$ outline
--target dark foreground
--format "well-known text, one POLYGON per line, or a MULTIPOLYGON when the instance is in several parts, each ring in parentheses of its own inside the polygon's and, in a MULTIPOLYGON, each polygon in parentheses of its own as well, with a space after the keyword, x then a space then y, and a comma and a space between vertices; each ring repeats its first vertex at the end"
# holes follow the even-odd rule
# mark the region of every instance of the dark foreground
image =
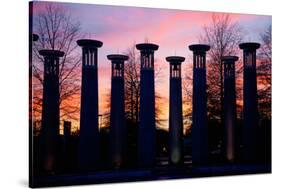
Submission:
POLYGON ((107 183, 124 182, 144 181, 153 180, 162 180, 173 179, 192 178, 205 177, 220 176, 235 175, 254 174, 271 173, 271 164, 222 164, 216 165, 196 166, 192 166, 191 161, 185 161, 184 165, 180 167, 175 167, 169 166, 167 161, 164 160, 159 162, 155 168, 151 169, 128 169, 105 171, 91 172, 82 174, 78 174, 56 175, 35 177, 33 184, 31 182, 31 187, 61 186, 70 185, 95 184, 107 183))

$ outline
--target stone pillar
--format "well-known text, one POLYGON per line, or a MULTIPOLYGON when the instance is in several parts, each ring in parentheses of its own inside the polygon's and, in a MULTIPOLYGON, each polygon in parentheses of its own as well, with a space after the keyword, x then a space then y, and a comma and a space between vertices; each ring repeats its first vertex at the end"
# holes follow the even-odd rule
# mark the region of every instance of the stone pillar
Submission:
POLYGON ((128 56, 117 54, 112 54, 107 56, 108 59, 111 60, 112 65, 111 78, 111 98, 110 121, 110 154, 112 166, 115 168, 118 168, 125 164, 126 144, 126 132, 125 115, 124 92, 124 61, 128 60, 128 56))
POLYGON ((42 124, 40 137, 41 143, 41 151, 42 149, 41 156, 42 154, 43 171, 50 173, 55 171, 58 167, 58 163, 59 129, 60 122, 59 99, 60 99, 59 92, 59 58, 64 56, 64 52, 59 51, 55 50, 40 50, 38 53, 44 57, 44 72, 43 93, 42 116, 42 124))
POLYGON ((77 43, 82 49, 82 73, 81 96, 80 121, 79 151, 79 166, 81 170, 93 170, 98 168, 100 159, 99 137, 98 116, 98 49, 104 44, 100 41, 88 39, 82 39, 77 41, 77 43))
POLYGON ((71 122, 69 121, 63 121, 63 134, 66 147, 69 143, 70 138, 71 134, 71 122))
POLYGON ((64 133, 63 138, 63 143, 64 141, 63 148, 63 156, 62 163, 64 164, 64 168, 66 172, 67 171, 70 170, 73 166, 74 162, 73 161, 73 156, 72 151, 74 147, 74 146, 71 145, 71 122, 69 121, 64 121, 63 124, 64 133))
POLYGON ((258 125, 258 110, 257 87, 256 64, 256 49, 260 48, 260 43, 243 43, 238 46, 243 50, 243 70, 244 74, 243 79, 243 136, 242 134, 243 140, 243 157, 244 161, 248 161, 251 162, 257 159, 256 154, 258 146, 257 147, 258 125))
POLYGON ((179 165, 183 163, 183 123, 182 106, 182 102, 181 69, 181 64, 185 59, 184 57, 176 56, 168 56, 170 57, 166 57, 166 59, 170 64, 170 81, 169 104, 169 160, 170 164, 175 165, 179 165))
POLYGON ((155 44, 147 43, 136 44, 136 49, 140 50, 141 56, 140 55, 141 60, 141 64, 140 89, 140 122, 138 132, 138 163, 140 167, 152 167, 155 161, 156 147, 156 137, 155 114, 155 98, 154 75, 154 51, 158 50, 159 46, 155 44))
POLYGON ((69 121, 64 121, 64 125, 63 123, 64 127, 64 137, 66 141, 68 141, 71 135, 71 122, 69 121))
POLYGON ((196 44, 188 46, 193 53, 193 89, 192 120, 192 161, 193 165, 206 163, 208 159, 208 138, 207 115, 207 108, 206 85, 206 53, 210 48, 210 46, 202 44, 196 44))
POLYGON ((224 158, 228 161, 233 162, 235 158, 235 146, 236 140, 235 142, 236 130, 236 121, 237 117, 236 108, 236 97, 235 76, 235 63, 238 59, 238 57, 236 56, 225 56, 221 58, 223 63, 224 69, 224 110, 223 108, 224 116, 224 127, 223 148, 224 158))

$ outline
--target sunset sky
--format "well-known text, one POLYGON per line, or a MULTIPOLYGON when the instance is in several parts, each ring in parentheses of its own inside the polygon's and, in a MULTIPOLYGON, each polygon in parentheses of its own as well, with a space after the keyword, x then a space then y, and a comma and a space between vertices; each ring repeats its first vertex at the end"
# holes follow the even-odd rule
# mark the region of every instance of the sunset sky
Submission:
MULTIPOLYGON (((166 56, 177 55, 187 57, 183 65, 191 64, 190 58, 192 57, 191 51, 188 50, 188 44, 198 43, 198 39, 202 31, 202 26, 210 24, 213 12, 205 12, 181 10, 176 10, 149 8, 142 8, 115 6, 106 6, 86 4, 60 3, 63 7, 71 13, 73 18, 81 23, 81 32, 89 38, 100 40, 104 43, 103 47, 99 49, 99 101, 100 115, 109 111, 104 108, 103 99, 110 89, 110 75, 111 71, 109 62, 105 56, 112 53, 123 53, 135 43, 139 43, 144 42, 146 38, 151 42, 159 45, 159 50, 155 52, 156 65, 161 67, 161 74, 155 85, 156 87, 156 92, 160 93, 165 99, 162 118, 168 120, 169 81, 168 63, 164 60, 166 56)), ((260 32, 264 31, 271 23, 271 16, 264 16, 240 14, 231 14, 232 21, 239 23, 245 33, 244 37, 244 41, 260 41, 259 36, 260 32)), ((34 16, 43 9, 45 3, 39 2, 34 2, 34 16)), ((182 74, 186 75, 186 70, 183 68, 182 74)), ((165 127, 169 126, 167 120, 165 127)))

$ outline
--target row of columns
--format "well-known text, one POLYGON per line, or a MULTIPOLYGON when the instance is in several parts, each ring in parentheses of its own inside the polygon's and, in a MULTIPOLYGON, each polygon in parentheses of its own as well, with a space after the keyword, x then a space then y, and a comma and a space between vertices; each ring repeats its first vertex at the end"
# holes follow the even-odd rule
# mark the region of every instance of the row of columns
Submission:
MULTIPOLYGON (((100 41, 87 39, 81 39, 76 42, 82 49, 82 73, 79 153, 79 167, 83 170, 93 170, 98 169, 100 159, 98 117, 98 49, 104 44, 100 41)), ((156 134, 155 119, 155 98, 154 75, 154 53, 160 46, 149 43, 142 43, 135 46, 141 53, 140 88, 140 123, 138 129, 138 163, 140 167, 153 167, 155 159, 156 134)), ((65 56, 63 52, 52 50, 42 50, 38 53, 44 57, 44 78, 42 124, 42 138, 44 163, 44 170, 49 171, 55 170, 56 142, 59 135, 59 57, 65 56)), ((199 164, 206 163, 208 159, 208 138, 207 115, 206 78, 206 53, 211 47, 203 44, 189 45, 189 49, 193 52, 193 66, 192 141, 192 164, 199 164)), ((111 86, 110 134, 111 143, 110 148, 112 166, 117 168, 123 165, 126 149, 125 132, 126 134, 124 103, 124 63, 129 57, 124 55, 114 54, 106 56, 112 63, 111 86)), ((254 153, 256 136, 255 136, 258 118, 257 103, 256 62, 256 50, 260 45, 256 43, 244 43, 239 46, 244 52, 244 142, 244 151, 245 159, 252 160, 254 153)), ((178 165, 183 163, 183 128, 181 82, 181 64, 186 58, 178 56, 170 56, 165 59, 170 63, 169 132, 169 160, 171 164, 178 165)), ((235 160, 235 141, 234 134, 236 119, 235 65, 239 57, 233 56, 222 57, 224 68, 224 109, 225 117, 224 128, 225 132, 224 149, 225 158, 230 161, 235 160)))

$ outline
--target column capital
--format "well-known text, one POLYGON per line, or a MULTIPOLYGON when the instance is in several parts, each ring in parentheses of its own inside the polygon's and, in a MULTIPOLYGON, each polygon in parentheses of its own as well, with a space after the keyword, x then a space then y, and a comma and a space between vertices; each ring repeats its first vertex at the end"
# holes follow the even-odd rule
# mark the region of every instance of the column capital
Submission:
POLYGON ((220 59, 225 63, 238 61, 237 60, 240 58, 238 56, 224 56, 220 59))
POLYGON ((44 50, 41 50, 40 49, 39 54, 45 57, 60 57, 64 56, 65 53, 62 51, 56 50, 42 49, 44 50))
POLYGON ((239 48, 245 50, 253 51, 259 48, 260 48, 260 44, 259 43, 251 42, 247 42, 239 44, 239 48))
POLYGON ((111 55, 107 55, 107 58, 112 61, 116 60, 119 61, 125 61, 129 59, 130 58, 126 55, 118 54, 109 54, 111 55))
POLYGON ((205 44, 191 44, 193 45, 189 45, 189 49, 195 53, 197 52, 197 53, 201 52, 205 52, 209 50, 210 50, 210 46, 205 44))
POLYGON ((150 50, 154 51, 158 50, 159 46, 159 45, 151 43, 138 43, 140 44, 136 44, 136 48, 141 51, 146 50, 150 50))
POLYGON ((181 56, 168 56, 167 58, 166 56, 166 61, 167 61, 172 64, 181 64, 184 60, 185 62, 185 58, 181 56))
POLYGON ((103 44, 104 43, 98 40, 86 39, 79 39, 81 40, 77 40, 77 44, 81 47, 99 48, 102 47, 103 44))

